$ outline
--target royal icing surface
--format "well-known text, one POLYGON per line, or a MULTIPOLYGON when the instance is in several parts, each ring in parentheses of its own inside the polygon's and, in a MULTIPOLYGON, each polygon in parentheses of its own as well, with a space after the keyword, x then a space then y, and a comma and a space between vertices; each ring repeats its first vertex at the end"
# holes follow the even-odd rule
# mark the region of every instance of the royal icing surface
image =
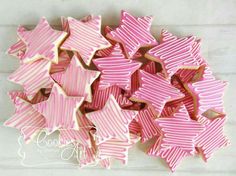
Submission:
POLYGON ((58 129, 79 129, 76 117, 76 112, 82 103, 84 99, 83 97, 75 97, 67 96, 59 86, 55 83, 53 87, 49 97, 48 100, 41 102, 32 106, 34 108, 44 116, 46 120, 46 128, 49 132, 53 132, 58 129))
POLYGON ((101 144, 101 143, 113 138, 121 140, 129 140, 129 125, 130 123, 135 117, 138 113, 137 111, 129 110, 124 110, 120 108, 113 95, 110 95, 110 96, 105 105, 101 110, 92 112, 86 114, 86 117, 93 122, 96 127, 96 131, 97 130, 95 134, 96 142, 97 145, 101 144))
POLYGON ((166 30, 162 30, 162 40, 160 44, 154 47, 148 51, 145 55, 147 58, 157 62, 160 62, 162 66, 166 78, 170 78, 181 68, 198 68, 199 66, 198 62, 196 60, 193 56, 191 52, 192 50, 192 46, 196 38, 197 37, 191 36, 189 37, 179 38, 173 35, 167 31, 166 30))
POLYGON ((136 100, 138 101, 145 102, 153 106, 157 114, 160 115, 164 106, 166 102, 180 98, 184 96, 179 90, 174 87, 165 79, 160 75, 156 74, 151 74, 146 72, 142 70, 139 71, 140 81, 140 86, 138 90, 134 92, 134 93, 131 97, 132 100, 136 100))
POLYGON ((85 97, 85 100, 91 102, 92 98, 90 85, 91 87, 91 85, 94 81, 100 74, 100 72, 98 71, 85 69, 81 64, 78 57, 77 59, 76 55, 75 54, 72 58, 70 63, 65 71, 66 72, 61 72, 53 74, 52 77, 57 83, 61 86, 68 96, 78 96, 85 97))
POLYGON ((151 25, 151 23, 153 19, 151 16, 139 17, 135 17, 125 11, 121 11, 121 18, 119 27, 107 34, 107 37, 111 39, 121 43, 123 46, 128 58, 132 58, 136 52, 137 52, 140 47, 148 46, 152 46, 157 44, 156 40, 152 35, 150 31, 151 25))
POLYGON ((122 52, 121 48, 119 44, 116 44, 111 53, 108 57, 101 58, 97 59, 94 59, 93 62, 96 66, 101 72, 100 83, 99 87, 100 89, 104 89, 113 85, 116 85, 121 88, 125 90, 130 90, 131 88, 131 76, 142 64, 143 63, 132 60, 127 59, 122 52))
POLYGON ((86 22, 80 21, 79 21, 71 17, 70 17, 66 20, 68 20, 70 34, 69 36, 61 46, 60 48, 64 50, 66 50, 75 51, 79 53, 83 60, 86 65, 90 65, 93 56, 97 50, 109 47, 112 45, 101 35, 101 16, 95 16, 90 20, 86 22))

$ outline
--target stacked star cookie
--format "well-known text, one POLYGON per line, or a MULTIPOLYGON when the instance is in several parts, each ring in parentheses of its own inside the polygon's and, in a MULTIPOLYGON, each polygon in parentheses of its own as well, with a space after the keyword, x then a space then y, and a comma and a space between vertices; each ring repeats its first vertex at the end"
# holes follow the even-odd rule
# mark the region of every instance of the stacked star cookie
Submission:
POLYGON ((90 15, 78 20, 71 17, 61 17, 62 27, 61 31, 56 30, 51 27, 45 18, 41 18, 37 26, 32 30, 25 29, 22 25, 17 28, 18 41, 9 48, 8 53, 18 58, 20 62, 19 68, 8 77, 10 81, 22 85, 23 91, 9 91, 9 96, 15 106, 15 113, 10 119, 6 121, 5 125, 20 130, 26 142, 30 142, 42 129, 49 135, 56 131, 59 133, 59 141, 62 146, 74 143, 82 153, 78 163, 81 167, 98 164, 102 167, 110 168, 112 160, 118 160, 125 164, 128 162, 128 150, 139 141, 144 145, 148 141, 152 141, 153 145, 146 151, 148 155, 163 158, 173 172, 184 158, 190 156, 201 155, 204 161, 208 160, 217 149, 228 145, 229 141, 223 133, 223 128, 226 118, 223 105, 223 93, 227 83, 215 78, 210 67, 200 52, 201 41, 194 36, 178 37, 162 29, 159 42, 153 37, 150 31, 153 18, 149 16, 141 17, 134 16, 123 10, 119 26, 113 29, 106 25, 104 32, 105 36, 101 35, 101 16, 94 16, 90 15))

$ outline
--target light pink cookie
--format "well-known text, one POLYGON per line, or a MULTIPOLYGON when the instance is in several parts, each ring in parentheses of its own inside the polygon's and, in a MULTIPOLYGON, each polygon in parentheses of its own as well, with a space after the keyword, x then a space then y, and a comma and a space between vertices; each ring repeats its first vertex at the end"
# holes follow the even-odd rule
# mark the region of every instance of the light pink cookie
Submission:
POLYGON ((101 72, 100 83, 99 87, 100 89, 104 89, 109 87, 113 85, 116 85, 121 88, 125 90, 130 90, 131 88, 131 76, 142 64, 143 63, 139 62, 125 58, 125 57, 122 52, 120 45, 117 43, 113 49, 113 50, 109 56, 104 58, 94 59, 93 62, 96 66, 101 72))
POLYGON ((68 96, 80 96, 85 98, 85 100, 91 102, 92 99, 91 88, 90 88, 95 79, 97 79, 100 74, 100 72, 98 71, 85 69, 80 62, 78 57, 77 59, 76 55, 75 54, 72 58, 70 63, 65 71, 66 72, 59 72, 52 75, 52 77, 63 89, 68 96))
POLYGON ((99 87, 99 81, 95 81, 93 85, 93 95, 92 102, 90 103, 85 103, 84 107, 87 109, 95 110, 99 110, 103 108, 107 100, 111 94, 114 96, 116 100, 120 107, 125 108, 123 107, 128 107, 132 105, 132 102, 122 94, 122 89, 117 86, 112 86, 105 89, 100 90, 98 87, 99 87))
POLYGON ((101 16, 95 16, 91 18, 93 19, 86 21, 88 22, 79 21, 71 17, 67 18, 69 26, 70 35, 69 36, 61 46, 60 48, 64 50, 67 50, 74 51, 78 52, 85 63, 86 65, 90 65, 93 56, 97 50, 106 48, 111 46, 111 45, 101 34, 101 16))
POLYGON ((120 161, 124 164, 127 164, 128 162, 128 151, 133 145, 139 141, 140 137, 137 136, 133 134, 130 135, 130 140, 126 139, 123 140, 114 138, 108 140, 102 143, 97 146, 98 154, 98 158, 101 159, 108 159, 106 158, 115 159, 120 161))
POLYGON ((44 59, 40 59, 42 60, 38 60, 32 63, 22 63, 18 69, 8 77, 9 80, 15 83, 22 85, 27 96, 29 100, 32 100, 33 98, 38 92, 41 88, 51 88, 54 82, 49 73, 50 67, 51 67, 51 63, 44 59))
POLYGON ((151 74, 146 72, 142 70, 139 71, 140 81, 140 86, 138 90, 134 92, 130 99, 136 101, 148 103, 149 105, 153 106, 157 115, 160 115, 164 106, 166 102, 178 99, 183 97, 184 95, 177 89, 170 84, 170 82, 165 79, 161 75, 157 74, 151 74))
POLYGON ((203 73, 203 77, 198 81, 192 83, 184 84, 185 88, 189 91, 194 98, 194 112, 195 116, 200 115, 206 111, 210 109, 220 113, 224 113, 223 100, 224 90, 227 84, 227 82, 221 80, 217 80, 212 74, 212 72, 210 68, 206 65, 203 73))
POLYGON ((22 55, 22 60, 24 63, 36 61, 37 60, 43 58, 53 62, 56 63, 58 62, 58 48, 59 46, 66 37, 67 33, 62 31, 58 31, 51 28, 51 27, 45 18, 43 18, 45 17, 41 18, 38 24, 33 30, 29 31, 25 31, 23 30, 18 32, 18 35, 22 41, 26 44, 26 50, 23 56, 22 55))
POLYGON ((37 111, 31 106, 33 105, 19 97, 17 97, 14 99, 15 109, 16 107, 15 113, 11 118, 4 122, 5 127, 6 126, 15 128, 20 130, 22 134, 25 141, 28 142, 42 129, 46 126, 45 122, 46 122, 44 117, 37 111))
POLYGON ((45 117, 46 121, 46 129, 50 132, 54 132, 55 130, 62 129, 79 129, 79 128, 76 117, 76 112, 82 103, 84 99, 83 97, 75 97, 67 96, 64 92, 59 86, 59 85, 55 83, 53 87, 49 97, 48 100, 33 105, 33 107, 45 117))
POLYGON ((200 133, 195 142, 195 146, 202 156, 204 160, 204 161, 208 161, 208 160, 216 150, 220 149, 220 148, 228 146, 230 143, 228 139, 226 137, 223 132, 223 127, 225 123, 226 118, 225 115, 219 115, 218 117, 211 119, 204 116, 200 116, 199 115, 198 120, 201 124, 205 125, 206 130, 200 133))
POLYGON ((97 111, 91 112, 86 114, 87 118, 93 122, 96 127, 96 131, 95 135, 96 141, 96 145, 98 145, 110 139, 114 138, 118 140, 129 140, 129 125, 138 113, 137 111, 128 110, 124 110, 120 108, 113 95, 110 95, 110 96, 105 105, 102 109, 97 111))
POLYGON ((172 117, 166 118, 157 118, 156 122, 158 126, 161 130, 163 134, 163 137, 161 143, 161 149, 165 149, 171 147, 177 146, 179 147, 186 152, 192 155, 195 153, 194 142, 194 141, 199 134, 205 129, 204 125, 203 125, 196 121, 191 119, 184 105, 181 105, 178 110, 174 113, 172 117))
POLYGON ((150 31, 151 25, 153 19, 151 16, 139 17, 135 17, 125 11, 121 11, 121 15, 120 24, 116 29, 107 34, 107 37, 113 40, 122 44, 128 58, 132 58, 139 48, 144 47, 156 45, 157 43, 156 39, 153 37, 150 31))
POLYGON ((154 47, 148 51, 145 55, 148 59, 161 63, 162 67, 163 70, 166 78, 170 79, 179 69, 184 68, 195 68, 195 69, 199 67, 199 64, 193 56, 191 52, 193 44, 196 38, 192 36, 189 37, 179 38, 173 35, 167 31, 166 30, 162 30, 161 34, 162 36, 162 40, 160 44, 154 47))

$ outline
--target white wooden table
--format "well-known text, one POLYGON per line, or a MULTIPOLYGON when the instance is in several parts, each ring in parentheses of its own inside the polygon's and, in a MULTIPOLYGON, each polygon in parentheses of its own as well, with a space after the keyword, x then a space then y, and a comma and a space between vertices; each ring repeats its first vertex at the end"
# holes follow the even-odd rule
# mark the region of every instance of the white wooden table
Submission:
POLYGON ((145 147, 139 144, 130 151, 129 156, 129 162, 127 166, 115 163, 110 171, 98 168, 79 169, 64 165, 53 165, 37 167, 23 167, 20 163, 20 159, 17 154, 18 146, 17 139, 19 135, 18 131, 8 128, 2 126, 2 123, 12 115, 13 111, 13 107, 6 93, 10 90, 18 89, 20 87, 7 81, 7 76, 18 67, 18 60, 5 55, 6 50, 16 39, 16 31, 17 25, 21 24, 31 26, 36 24, 41 16, 46 16, 51 24, 56 25, 60 23, 60 16, 72 16, 78 18, 82 17, 91 13, 96 14, 101 14, 103 18, 103 25, 117 25, 119 21, 120 10, 124 9, 135 15, 151 15, 155 16, 152 28, 153 33, 157 38, 161 29, 165 28, 179 36, 193 34, 202 39, 202 53, 210 64, 217 77, 230 83, 227 89, 225 97, 225 105, 228 118, 225 128, 225 132, 231 140, 231 146, 218 151, 206 165, 199 157, 188 158, 184 160, 173 175, 183 175, 181 176, 199 175, 203 176, 208 175, 220 176, 221 175, 236 175, 236 134, 234 129, 236 129, 236 108, 235 104, 236 96, 236 0, 149 0, 142 1, 134 0, 113 0, 109 1, 103 0, 98 1, 60 0, 41 0, 37 1, 31 0, 1 0, 0 3, 0 124, 0 176, 17 175, 41 175, 93 175, 141 175, 170 175, 170 171, 163 162, 159 159, 148 157, 143 151, 145 147))

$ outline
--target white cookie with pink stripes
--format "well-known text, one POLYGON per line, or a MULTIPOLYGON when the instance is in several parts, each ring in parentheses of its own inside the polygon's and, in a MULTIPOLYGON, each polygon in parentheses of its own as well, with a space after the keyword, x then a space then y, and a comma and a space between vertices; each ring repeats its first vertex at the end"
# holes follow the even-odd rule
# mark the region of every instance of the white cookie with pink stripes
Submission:
POLYGON ((80 21, 70 17, 67 18, 69 26, 70 35, 69 36, 64 42, 61 46, 60 48, 64 50, 68 50, 78 52, 86 65, 90 65, 92 58, 97 50, 107 48, 111 46, 111 44, 102 36, 101 31, 101 16, 94 16, 89 20, 85 22, 86 21, 80 21))

